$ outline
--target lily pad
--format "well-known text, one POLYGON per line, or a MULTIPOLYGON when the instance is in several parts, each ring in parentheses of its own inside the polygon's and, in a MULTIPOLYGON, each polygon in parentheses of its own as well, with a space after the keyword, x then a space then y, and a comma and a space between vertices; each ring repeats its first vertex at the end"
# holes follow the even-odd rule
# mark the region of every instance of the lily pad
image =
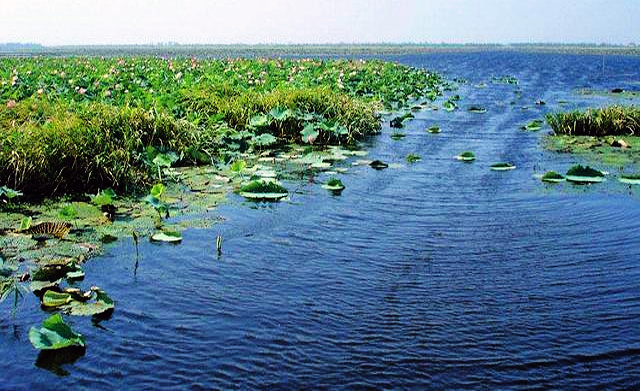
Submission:
POLYGON ((33 327, 29 330, 29 339, 33 346, 37 349, 43 350, 60 349, 72 346, 85 346, 85 340, 82 335, 73 331, 64 321, 60 314, 54 314, 45 320, 40 329, 33 327))
POLYGON ((482 107, 476 106, 472 106, 468 108, 468 111, 472 113, 480 113, 478 114, 486 113, 487 111, 487 109, 482 107))
POLYGON ((60 307, 61 310, 70 315, 75 316, 92 316, 101 314, 114 309, 115 305, 113 301, 105 292, 98 288, 93 287, 91 291, 91 295, 88 300, 73 300, 69 303, 60 307))
POLYGON ((522 127, 521 129, 529 131, 538 131, 543 128, 542 127, 544 123, 544 121, 542 120, 536 119, 523 126, 522 127))
POLYGON ((626 184, 635 185, 640 184, 640 174, 623 174, 619 177, 619 181, 626 184))
POLYGON ((330 178, 326 183, 322 185, 322 188, 329 190, 335 193, 338 193, 342 191, 345 187, 343 183, 339 179, 335 178, 330 178))
POLYGON ((164 231, 153 234, 151 237, 151 241, 163 242, 176 243, 181 241, 182 237, 180 233, 179 232, 171 231, 164 231))
POLYGON ((248 199, 255 200, 277 201, 287 196, 288 194, 288 190, 273 180, 266 180, 254 180, 241 187, 240 191, 240 195, 248 199))
POLYGON ((476 159, 476 157, 474 153, 470 151, 465 151, 455 157, 459 160, 464 161, 468 161, 466 162, 472 161, 476 159))
POLYGON ((413 163, 417 162, 421 160, 421 158, 420 156, 416 154, 411 153, 406 156, 406 161, 409 163, 413 163))
POLYGON ((516 166, 510 163, 506 162, 500 162, 498 163, 492 164, 490 167, 491 170, 497 171, 501 171, 512 170, 516 168, 516 166))
POLYGON ((402 139, 407 136, 403 133, 399 132, 393 132, 390 137, 394 140, 400 140, 402 139))
POLYGON ((443 103, 443 109, 446 111, 450 112, 454 111, 457 107, 456 103, 450 100, 448 100, 443 103))
POLYGON ((427 130, 428 133, 440 133, 441 131, 440 127, 436 125, 430 126, 427 130))
POLYGON ((58 292, 51 290, 47 290, 42 298, 42 305, 45 307, 59 307, 68 304, 73 301, 71 294, 64 292, 58 292))
POLYGON ((554 171, 547 171, 541 178, 542 181, 552 183, 559 183, 565 181, 565 177, 562 175, 554 171))
POLYGON ((379 170, 384 169, 389 167, 389 165, 379 160, 375 160, 368 164, 371 166, 371 167, 377 170, 379 170))
POLYGON ((604 181, 604 174, 601 172, 586 166, 577 165, 570 168, 567 172, 566 176, 566 180, 577 183, 598 183, 604 181))

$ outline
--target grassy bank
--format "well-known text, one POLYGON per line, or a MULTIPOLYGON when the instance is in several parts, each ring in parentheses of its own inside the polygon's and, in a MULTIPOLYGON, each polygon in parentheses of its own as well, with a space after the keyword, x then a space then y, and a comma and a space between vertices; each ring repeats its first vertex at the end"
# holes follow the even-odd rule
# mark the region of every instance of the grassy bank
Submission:
POLYGON ((585 136, 601 137, 608 136, 627 136, 640 135, 640 108, 633 106, 619 106, 616 105, 597 109, 589 109, 585 111, 575 111, 563 113, 555 113, 546 115, 546 119, 556 135, 585 136))
POLYGON ((434 100, 441 92, 441 81, 437 75, 425 71, 380 61, 339 61, 260 59, 201 60, 194 58, 154 58, 150 57, 104 58, 95 57, 51 58, 0 58, 0 184, 36 196, 92 192, 109 187, 128 192, 149 183, 157 168, 154 159, 160 153, 176 156, 172 164, 182 165, 207 164, 226 164, 246 151, 259 151, 288 143, 349 144, 377 131, 380 127, 379 110, 401 110, 417 100, 434 100))

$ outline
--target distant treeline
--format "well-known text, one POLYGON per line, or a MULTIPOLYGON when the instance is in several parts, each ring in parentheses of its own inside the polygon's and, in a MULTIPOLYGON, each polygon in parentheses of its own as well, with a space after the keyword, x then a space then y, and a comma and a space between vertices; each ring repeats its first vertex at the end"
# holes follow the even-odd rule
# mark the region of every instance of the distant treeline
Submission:
POLYGON ((38 44, 5 43, 0 45, 0 55, 24 54, 62 56, 129 56, 133 55, 178 57, 189 56, 222 58, 229 57, 259 57, 331 55, 342 56, 415 54, 435 52, 474 51, 519 51, 545 53, 552 53, 640 55, 640 47, 633 44, 626 45, 564 44, 438 44, 411 43, 383 44, 258 44, 254 45, 244 44, 223 45, 166 43, 137 45, 79 45, 45 46, 38 44))

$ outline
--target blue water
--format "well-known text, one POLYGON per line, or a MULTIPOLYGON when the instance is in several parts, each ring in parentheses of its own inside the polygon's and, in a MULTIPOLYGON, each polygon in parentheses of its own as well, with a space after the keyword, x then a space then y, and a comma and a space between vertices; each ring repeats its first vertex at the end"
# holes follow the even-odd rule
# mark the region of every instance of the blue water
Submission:
POLYGON ((34 295, 26 298, 13 318, 6 303, 0 315, 0 389, 568 389, 640 389, 640 200, 638 192, 611 179, 595 186, 545 185, 533 176, 552 169, 561 172, 581 160, 574 156, 547 152, 540 147, 543 133, 522 132, 519 127, 550 112, 627 101, 623 98, 576 95, 577 88, 640 89, 640 57, 606 57, 603 70, 603 56, 480 52, 398 56, 389 59, 469 80, 455 92, 463 96, 458 112, 424 111, 406 125, 404 140, 392 141, 388 127, 364 144, 371 158, 398 164, 381 171, 343 163, 350 171, 340 176, 346 187, 341 196, 333 196, 312 181, 326 181, 326 175, 285 184, 296 191, 289 202, 257 206, 231 194, 229 203, 216 210, 226 221, 210 230, 187 230, 180 246, 141 243, 137 273, 135 247, 127 239, 108 248, 106 254, 85 264, 88 280, 106 290, 117 302, 112 318, 95 323, 83 318, 67 318, 74 328, 86 336, 88 347, 75 361, 50 370, 36 366, 38 354, 28 342, 27 329, 45 319, 34 295), (512 161, 518 169, 505 172, 489 171, 490 163, 512 161), (472 163, 461 163, 452 157, 465 150, 473 150, 479 159, 472 163), (519 85, 492 84, 491 78, 507 75, 518 77, 519 85), (215 239, 219 233, 224 237, 223 255, 216 256, 215 239), (485 114, 471 114, 464 109, 474 104, 488 108, 485 114), (422 155, 422 161, 409 165, 404 161, 408 152, 422 155), (432 136, 423 129, 437 122, 444 132, 432 136))

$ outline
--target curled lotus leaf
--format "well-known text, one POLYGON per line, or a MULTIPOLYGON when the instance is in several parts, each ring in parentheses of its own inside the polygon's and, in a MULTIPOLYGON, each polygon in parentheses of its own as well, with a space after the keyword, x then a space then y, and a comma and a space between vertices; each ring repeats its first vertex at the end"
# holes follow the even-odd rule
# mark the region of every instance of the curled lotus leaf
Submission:
POLYGON ((36 349, 45 350, 60 349, 73 346, 85 346, 85 340, 82 335, 73 331, 70 326, 66 324, 60 314, 54 314, 44 321, 41 328, 32 327, 29 331, 29 340, 36 349))

